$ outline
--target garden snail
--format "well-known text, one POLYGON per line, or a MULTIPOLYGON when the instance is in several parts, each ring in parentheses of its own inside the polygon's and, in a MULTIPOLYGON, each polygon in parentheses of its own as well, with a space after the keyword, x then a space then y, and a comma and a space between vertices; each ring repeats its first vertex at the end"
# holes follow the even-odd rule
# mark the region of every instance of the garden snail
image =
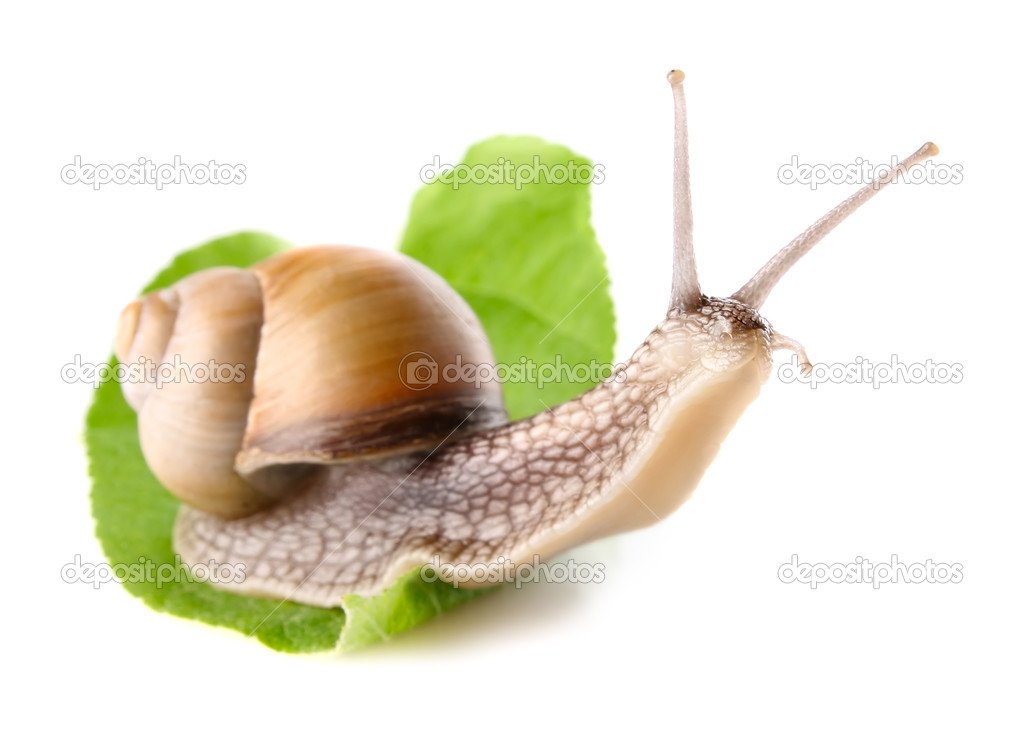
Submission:
POLYGON ((728 298, 708 297, 699 288, 693 252, 683 73, 669 73, 675 104, 673 288, 667 313, 620 372, 579 397, 524 420, 508 423, 498 384, 440 380, 421 389, 403 384, 400 367, 410 353, 421 352, 433 359, 494 363, 484 332, 466 303, 436 274, 405 256, 359 248, 323 246, 281 253, 249 269, 208 269, 133 302, 121 313, 115 346, 118 358, 243 364, 249 373, 236 382, 124 384, 125 398, 138 413, 140 440, 148 465, 160 481, 183 502, 172 539, 184 563, 244 563, 245 581, 227 589, 328 607, 338 605, 346 593, 377 594, 403 575, 436 559, 445 564, 530 563, 591 540, 652 524, 680 506, 691 494, 725 437, 769 376, 774 350, 793 350, 803 365, 810 365, 801 345, 775 331, 757 312, 784 272, 848 215, 911 166, 939 152, 931 142, 847 199, 779 251, 751 280, 728 298))

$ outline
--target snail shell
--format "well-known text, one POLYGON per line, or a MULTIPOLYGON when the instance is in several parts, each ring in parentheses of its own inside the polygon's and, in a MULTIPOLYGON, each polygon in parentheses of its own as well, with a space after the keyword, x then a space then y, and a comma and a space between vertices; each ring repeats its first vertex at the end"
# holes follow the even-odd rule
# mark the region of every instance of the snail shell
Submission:
POLYGON ((482 327, 465 301, 439 275, 404 255, 352 247, 326 246, 287 251, 245 270, 225 267, 202 271, 133 302, 121 313, 114 350, 121 361, 149 360, 163 367, 154 380, 124 385, 125 400, 138 412, 141 448, 152 471, 169 491, 197 509, 225 518, 237 518, 263 509, 289 492, 318 465, 339 463, 431 449, 457 431, 458 438, 508 421, 499 383, 436 379, 420 390, 403 382, 403 366, 425 359, 494 364, 493 354, 482 327), (195 381, 197 369, 206 367, 211 380, 195 381), (162 379, 173 368, 173 380, 162 379))

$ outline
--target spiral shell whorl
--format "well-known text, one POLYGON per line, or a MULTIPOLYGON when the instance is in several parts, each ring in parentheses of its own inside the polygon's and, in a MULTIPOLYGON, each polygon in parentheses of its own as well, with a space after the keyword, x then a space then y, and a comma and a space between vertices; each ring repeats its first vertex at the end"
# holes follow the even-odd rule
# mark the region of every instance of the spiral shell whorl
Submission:
POLYGON ((318 466, 378 458, 435 447, 457 429, 462 436, 507 422, 499 382, 476 386, 473 381, 443 381, 418 391, 403 384, 401 362, 412 352, 443 361, 459 356, 477 364, 494 362, 484 331, 465 301, 435 273, 405 256, 368 249, 326 246, 285 252, 246 270, 225 267, 203 270, 129 304, 119 318, 115 350, 120 361, 160 367, 160 375, 122 385, 127 402, 138 412, 141 448, 152 471, 170 492, 195 508, 227 520, 249 515, 293 494, 318 466), (229 381, 211 375, 226 368, 235 372, 229 381), (208 375, 199 381, 192 373, 203 367, 208 375))

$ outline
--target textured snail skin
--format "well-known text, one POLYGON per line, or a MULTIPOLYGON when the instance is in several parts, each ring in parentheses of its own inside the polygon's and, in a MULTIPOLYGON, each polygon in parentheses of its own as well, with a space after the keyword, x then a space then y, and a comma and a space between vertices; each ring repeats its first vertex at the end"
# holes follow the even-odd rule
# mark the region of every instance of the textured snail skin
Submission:
POLYGON ((770 374, 771 328, 755 311, 733 300, 705 299, 700 311, 687 313, 675 311, 648 336, 622 372, 573 400, 527 419, 488 430, 426 453, 409 454, 381 461, 325 466, 296 495, 252 516, 229 521, 183 506, 175 530, 174 547, 186 563, 214 561, 245 564, 245 581, 223 589, 254 595, 286 598, 318 606, 336 606, 347 593, 374 595, 410 570, 432 562, 480 564, 542 560, 586 541, 648 525, 666 516, 688 498, 732 427, 770 374))

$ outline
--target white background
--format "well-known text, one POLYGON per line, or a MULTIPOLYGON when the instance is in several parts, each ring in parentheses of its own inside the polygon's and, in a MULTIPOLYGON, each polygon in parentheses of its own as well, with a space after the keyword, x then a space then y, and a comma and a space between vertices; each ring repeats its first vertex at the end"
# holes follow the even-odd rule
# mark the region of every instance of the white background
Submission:
POLYGON ((365 4, 360 8, 220 4, 31 6, 5 12, 0 27, 3 271, 5 469, 3 663, 7 727, 71 737, 94 730, 107 742, 220 740, 458 741, 917 742, 1019 742, 1022 663, 1020 417, 1019 26, 997 5, 716 3, 597 7, 546 3, 508 5, 365 4), (723 295, 737 289, 768 256, 854 188, 781 184, 776 172, 795 155, 807 163, 885 162, 932 139, 943 149, 938 162, 963 166, 960 185, 896 185, 856 214, 784 280, 763 310, 778 330, 802 341, 816 362, 929 360, 963 364, 960 385, 786 385, 773 377, 734 431, 691 501, 654 528, 581 548, 574 557, 607 564, 604 584, 505 589, 377 649, 349 657, 279 655, 238 634, 155 613, 119 588, 64 584, 59 569, 77 554, 97 562, 81 434, 91 389, 61 383, 58 371, 75 356, 106 360, 118 311, 175 252, 244 227, 271 231, 297 243, 344 242, 394 249, 424 163, 457 161, 469 144, 498 133, 534 134, 565 144, 605 166, 606 182, 593 188, 593 223, 610 265, 622 360, 662 316, 668 292, 672 108, 665 72, 673 66, 687 71, 697 255, 704 290, 723 295), (245 163, 248 179, 239 187, 67 186, 58 174, 77 155, 90 162, 169 161, 245 163), (904 562, 961 562, 960 584, 806 586, 779 582, 776 570, 794 554, 809 562, 887 561, 894 552, 904 562))

